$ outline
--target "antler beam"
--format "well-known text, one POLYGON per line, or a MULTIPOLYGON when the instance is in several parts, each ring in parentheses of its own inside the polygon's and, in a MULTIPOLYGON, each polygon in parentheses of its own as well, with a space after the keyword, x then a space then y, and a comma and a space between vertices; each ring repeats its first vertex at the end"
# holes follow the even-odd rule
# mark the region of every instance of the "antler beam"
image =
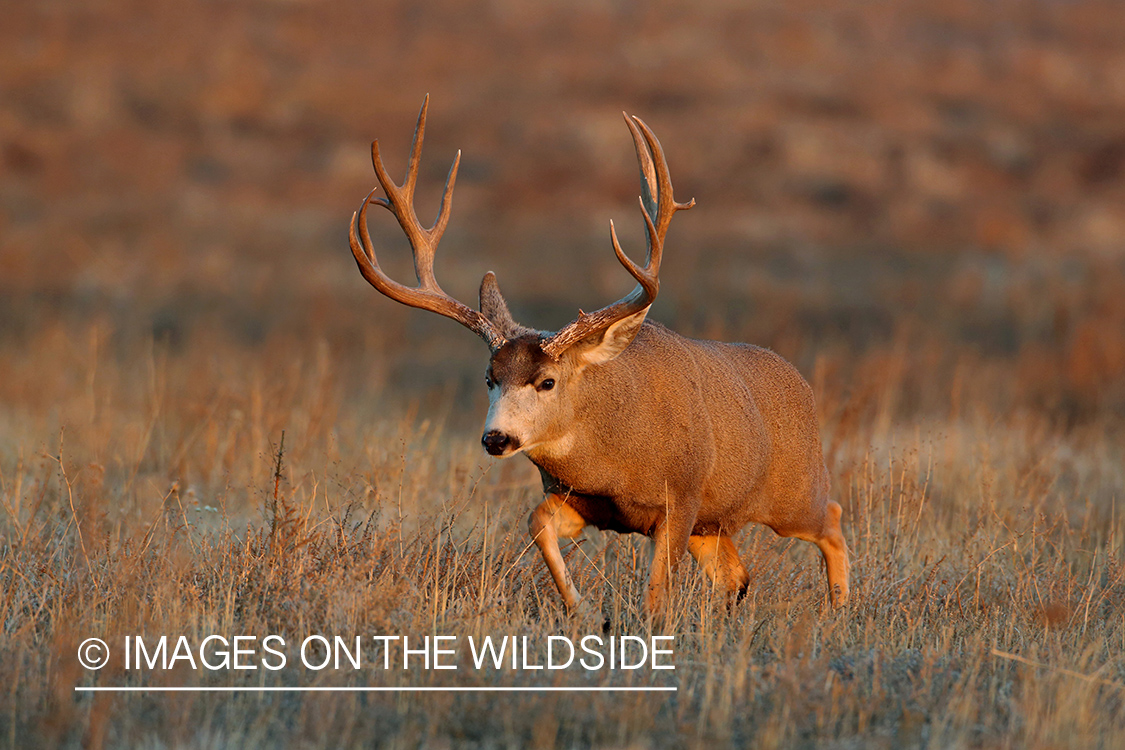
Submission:
POLYGON ((638 267, 622 250, 611 220, 611 242, 618 260, 639 283, 626 297, 593 313, 580 313, 576 319, 544 341, 541 346, 544 352, 556 359, 568 348, 578 341, 605 330, 618 321, 642 311, 651 305, 659 291, 659 275, 664 239, 672 217, 676 211, 689 209, 695 204, 694 199, 682 204, 675 201, 666 161, 661 145, 651 130, 640 118, 622 113, 632 135, 639 163, 641 179, 640 207, 645 222, 647 246, 645 267, 638 267))
POLYGON ((413 140, 407 173, 402 185, 396 185, 389 176, 381 159, 377 140, 372 143, 372 160, 377 179, 387 197, 375 197, 378 188, 369 193, 358 213, 353 214, 349 235, 351 249, 363 277, 382 294, 402 304, 434 312, 457 321, 477 334, 495 351, 506 343, 506 338, 484 315, 449 296, 436 281, 433 268, 435 251, 448 222, 451 203, 460 157, 459 150, 451 167, 444 188, 440 209, 433 225, 428 230, 422 227, 413 204, 429 99, 427 94, 420 111, 413 140), (367 209, 372 204, 379 204, 393 213, 411 244, 418 287, 409 287, 392 280, 380 268, 372 243, 367 222, 367 209))

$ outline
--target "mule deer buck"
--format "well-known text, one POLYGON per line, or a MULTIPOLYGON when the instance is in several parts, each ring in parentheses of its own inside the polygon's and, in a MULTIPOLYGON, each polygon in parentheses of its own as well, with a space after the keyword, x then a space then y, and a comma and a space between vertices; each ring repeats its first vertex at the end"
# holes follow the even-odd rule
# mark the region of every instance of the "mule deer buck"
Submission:
POLYGON ((438 216, 429 230, 420 225, 413 203, 429 97, 419 113, 405 182, 399 187, 388 176, 375 140, 371 160, 384 197, 369 193, 350 225, 350 246, 363 277, 382 294, 403 304, 449 316, 485 339, 491 354, 485 380, 491 400, 481 442, 490 455, 504 457, 523 452, 540 469, 546 498, 529 516, 529 529, 569 610, 580 603, 560 551, 559 540, 575 538, 587 526, 648 535, 656 541, 645 605, 651 615, 661 612, 674 568, 688 550, 720 590, 742 597, 750 580, 730 536, 751 521, 766 525, 780 535, 815 542, 823 556, 833 605, 842 605, 849 595, 849 562, 838 503, 831 501, 811 389, 794 367, 773 351, 750 345, 691 340, 645 318, 657 292, 664 240, 673 214, 695 204, 675 202, 663 150, 651 130, 638 118, 625 115, 640 165, 641 208, 647 236, 647 261, 639 267, 623 252, 611 221, 610 239, 617 258, 638 283, 628 296, 595 312, 583 313, 556 333, 535 330, 515 323, 491 271, 482 278, 479 312, 445 294, 433 276, 435 250, 446 226, 460 157, 459 151, 447 178, 438 216), (368 230, 367 209, 376 203, 393 212, 411 244, 418 285, 412 288, 393 281, 380 269, 368 230))

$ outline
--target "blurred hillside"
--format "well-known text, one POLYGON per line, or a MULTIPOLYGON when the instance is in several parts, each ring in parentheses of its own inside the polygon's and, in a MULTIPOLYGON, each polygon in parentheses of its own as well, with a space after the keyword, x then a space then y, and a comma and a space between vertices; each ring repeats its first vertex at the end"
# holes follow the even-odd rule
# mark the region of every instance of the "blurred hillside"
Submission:
MULTIPOLYGON (((998 407, 1031 405, 1078 417, 1125 402, 1125 4, 1087 0, 819 3, 702 1, 688 10, 673 2, 386 2, 291 0, 167 2, 45 0, 5 6, 0 44, 0 346, 21 347, 48 329, 75 330, 98 320, 126 342, 156 335, 175 343, 206 333, 254 346, 278 332, 346 347, 371 337, 433 337, 480 356, 470 335, 379 298, 358 277, 346 246, 347 220, 373 182, 367 144, 379 136, 393 174, 401 175, 417 108, 426 92, 433 95, 418 211, 428 220, 455 149, 464 151, 451 226, 439 254, 438 275, 453 294, 470 301, 482 272, 493 267, 524 322, 550 329, 630 288, 608 245, 608 218, 615 218, 632 253, 643 253, 634 158, 620 110, 646 118, 665 145, 678 197, 699 203, 673 223, 656 317, 687 333, 749 340, 773 346, 809 372, 818 360, 829 377, 879 367, 881 352, 907 352, 919 403, 944 403, 956 381, 988 382, 998 407)), ((372 221, 386 267, 408 280, 406 247, 389 215, 372 221)))

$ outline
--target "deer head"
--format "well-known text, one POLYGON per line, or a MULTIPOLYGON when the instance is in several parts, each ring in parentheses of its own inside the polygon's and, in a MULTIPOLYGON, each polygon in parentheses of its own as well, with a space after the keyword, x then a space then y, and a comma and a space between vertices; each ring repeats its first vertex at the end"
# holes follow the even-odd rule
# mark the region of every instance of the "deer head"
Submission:
POLYGON ((408 306, 429 310, 453 319, 472 330, 488 344, 491 355, 485 381, 489 391, 490 405, 481 443, 492 456, 509 456, 521 451, 549 450, 564 444, 575 419, 575 408, 587 368, 604 365, 619 356, 636 337, 659 290, 659 275, 664 239, 674 212, 693 207, 694 203, 675 203, 664 152, 653 132, 638 118, 623 114, 633 139, 640 168, 641 186, 640 206, 648 239, 645 266, 639 267, 623 252, 611 220, 611 244, 618 260, 638 282, 631 294, 593 313, 583 313, 554 334, 522 326, 514 320, 491 271, 481 281, 478 312, 447 295, 436 282, 433 269, 435 250, 449 219, 449 212, 460 156, 459 151, 448 175, 438 216, 429 230, 422 227, 414 210, 413 201, 428 106, 428 95, 418 117, 406 178, 400 187, 390 179, 379 155, 378 140, 371 145, 374 170, 386 197, 375 197, 374 189, 351 219, 350 246, 363 277, 381 293, 408 306), (407 287, 388 278, 379 267, 367 225, 367 208, 372 204, 382 205, 394 214, 411 244, 418 287, 407 287))

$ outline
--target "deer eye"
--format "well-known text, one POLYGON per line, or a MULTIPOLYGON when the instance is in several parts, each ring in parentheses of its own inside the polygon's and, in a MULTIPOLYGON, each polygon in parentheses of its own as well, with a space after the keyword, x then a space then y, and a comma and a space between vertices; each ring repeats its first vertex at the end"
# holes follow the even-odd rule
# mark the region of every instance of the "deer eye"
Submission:
POLYGON ((494 387, 495 384, 491 377, 486 375, 485 380, 486 387, 490 390, 494 387))
POLYGON ((540 383, 537 389, 541 391, 547 391, 552 389, 555 385, 555 379, 548 378, 540 383))

